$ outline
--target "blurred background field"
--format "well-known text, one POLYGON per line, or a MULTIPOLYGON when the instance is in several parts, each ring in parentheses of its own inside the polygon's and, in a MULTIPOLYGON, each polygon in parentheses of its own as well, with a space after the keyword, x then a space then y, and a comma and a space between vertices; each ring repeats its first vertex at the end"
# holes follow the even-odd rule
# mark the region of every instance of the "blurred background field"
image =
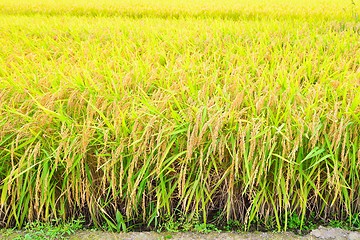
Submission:
POLYGON ((178 1, 176 0, 123 0, 119 1, 115 0, 105 0, 101 1, 91 0, 81 0, 77 1, 61 0, 22 0, 16 1, 0 0, 0 13, 5 14, 9 14, 30 15, 35 14, 58 15, 66 14, 71 15, 102 16, 129 16, 140 17, 144 16, 157 17, 171 17, 190 16, 202 18, 210 17, 237 18, 277 17, 281 18, 285 17, 290 18, 298 17, 305 18, 341 18, 345 16, 350 12, 357 8, 356 1, 320 0, 313 1, 309 0, 298 1, 296 0, 273 0, 269 1, 259 0, 250 1, 246 0, 231 0, 227 1, 215 0, 210 1, 200 0, 193 1, 185 0, 178 1))

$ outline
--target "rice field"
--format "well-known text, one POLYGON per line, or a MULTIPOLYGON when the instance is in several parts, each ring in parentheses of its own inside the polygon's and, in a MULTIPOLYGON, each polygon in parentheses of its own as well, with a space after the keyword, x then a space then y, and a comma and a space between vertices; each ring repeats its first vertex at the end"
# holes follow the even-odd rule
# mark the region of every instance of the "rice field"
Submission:
POLYGON ((329 0, 301 1, 290 0, 223 1, 108 0, 102 1, 0 0, 0 227, 22 227, 29 222, 73 219, 84 217, 87 224, 119 231, 135 228, 158 229, 170 222, 182 224, 197 222, 219 226, 231 222, 246 230, 263 228, 281 230, 289 229, 290 220, 297 216, 301 229, 309 219, 316 221, 360 219, 360 22, 357 2, 329 0))

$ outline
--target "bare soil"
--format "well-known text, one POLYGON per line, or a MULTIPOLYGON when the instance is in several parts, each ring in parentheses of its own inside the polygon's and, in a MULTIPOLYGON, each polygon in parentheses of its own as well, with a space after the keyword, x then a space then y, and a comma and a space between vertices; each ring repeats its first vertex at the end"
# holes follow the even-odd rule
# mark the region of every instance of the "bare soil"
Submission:
POLYGON ((76 240, 81 240, 85 239, 96 240, 104 239, 109 240, 115 240, 119 239, 130 240, 157 240, 162 239, 191 240, 214 240, 218 239, 225 240, 240 240, 244 239, 253 240, 266 240, 295 240, 299 239, 304 240, 312 240, 321 239, 328 240, 332 239, 341 240, 360 240, 360 232, 348 231, 337 228, 329 228, 319 227, 318 229, 314 230, 308 235, 302 236, 297 235, 291 232, 275 233, 264 233, 260 232, 250 233, 218 233, 214 232, 205 234, 189 232, 181 233, 159 233, 153 232, 111 233, 103 232, 79 231, 69 239, 76 240))

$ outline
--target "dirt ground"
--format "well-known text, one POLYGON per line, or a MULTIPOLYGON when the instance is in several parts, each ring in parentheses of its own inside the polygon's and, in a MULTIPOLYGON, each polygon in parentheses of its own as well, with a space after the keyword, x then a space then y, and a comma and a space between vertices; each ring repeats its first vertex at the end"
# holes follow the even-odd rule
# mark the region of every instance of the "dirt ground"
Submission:
POLYGON ((215 239, 228 240, 244 239, 253 240, 291 240, 293 239, 310 240, 322 239, 327 240, 333 239, 340 240, 360 240, 360 232, 352 232, 336 228, 329 228, 319 227, 318 229, 314 230, 309 234, 304 236, 294 235, 296 234, 288 232, 282 233, 216 233, 216 232, 205 234, 188 232, 182 233, 160 233, 150 232, 128 233, 122 233, 118 234, 99 232, 84 231, 78 232, 69 239, 75 240, 82 240, 86 239, 95 240, 115 240, 119 239, 130 240, 158 240, 162 239, 191 240, 217 240, 215 239))

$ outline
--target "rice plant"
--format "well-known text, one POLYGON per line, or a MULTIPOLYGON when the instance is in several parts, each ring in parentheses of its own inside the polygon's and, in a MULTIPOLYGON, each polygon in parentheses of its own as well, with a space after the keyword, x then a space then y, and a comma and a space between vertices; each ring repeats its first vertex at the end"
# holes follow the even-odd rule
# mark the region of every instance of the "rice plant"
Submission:
POLYGON ((287 230, 290 216, 299 216, 300 229, 311 216, 317 220, 343 220, 359 214, 360 210, 360 66, 359 27, 348 11, 338 11, 341 1, 303 1, 284 1, 280 0, 245 2, 197 1, 194 5, 188 1, 157 1, 137 0, 131 4, 125 1, 80 1, 75 4, 67 0, 53 2, 45 0, 17 1, 0 1, 0 225, 4 227, 22 227, 31 222, 74 219, 83 215, 87 224, 119 231, 126 231, 133 228, 159 228, 167 221, 211 223, 238 222, 247 230, 255 226, 265 226, 269 229, 287 230))

